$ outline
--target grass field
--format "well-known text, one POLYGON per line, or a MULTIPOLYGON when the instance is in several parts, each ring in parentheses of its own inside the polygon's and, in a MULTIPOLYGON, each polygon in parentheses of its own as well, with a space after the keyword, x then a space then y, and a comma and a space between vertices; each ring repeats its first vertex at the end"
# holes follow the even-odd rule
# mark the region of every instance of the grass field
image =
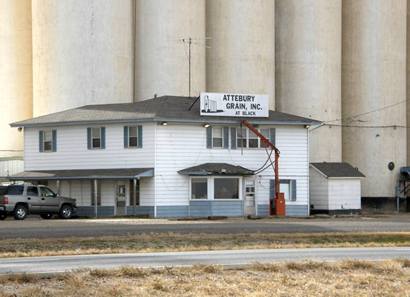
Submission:
POLYGON ((216 266, 199 266, 188 268, 141 269, 126 267, 116 270, 101 270, 81 271, 60 275, 43 277, 32 275, 8 276, 0 278, 0 297, 23 296, 37 297, 42 296, 97 296, 101 297, 118 296, 288 296, 296 297, 301 296, 373 296, 397 296, 406 297, 410 296, 410 260, 397 260, 399 261, 373 262, 353 261, 330 263, 311 262, 299 263, 271 264, 256 264, 245 268, 226 269, 216 266))
POLYGON ((233 249, 276 248, 328 247, 375 247, 398 246, 410 246, 410 232, 402 232, 400 233, 330 233, 298 234, 294 233, 288 234, 263 233, 247 234, 181 234, 173 233, 145 234, 129 236, 105 237, 63 238, 37 239, 16 239, 0 240, 0 257, 48 256, 61 255, 116 253, 145 252, 210 250, 233 249))

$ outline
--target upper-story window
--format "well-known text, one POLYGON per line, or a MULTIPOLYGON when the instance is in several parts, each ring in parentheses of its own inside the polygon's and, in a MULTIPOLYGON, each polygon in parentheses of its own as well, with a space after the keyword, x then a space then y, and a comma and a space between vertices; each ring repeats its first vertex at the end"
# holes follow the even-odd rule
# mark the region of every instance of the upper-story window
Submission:
POLYGON ((57 131, 55 130, 43 130, 39 131, 39 151, 42 152, 56 152, 57 148, 57 131))
MULTIPOLYGON (((266 147, 262 140, 253 132, 246 128, 226 127, 214 126, 216 127, 209 126, 211 127, 207 127, 206 134, 207 140, 206 142, 207 148, 223 148, 227 149, 248 148, 262 148, 266 147)), ((266 138, 275 145, 276 132, 275 128, 262 128, 257 130, 266 138)))
MULTIPOLYGON (((241 128, 237 129, 237 146, 240 148, 262 148, 266 147, 266 146, 262 140, 252 131, 246 128, 241 128)), ((271 142, 275 145, 275 129, 273 128, 265 128, 257 130, 261 133, 261 134, 271 142)))
POLYGON ((214 127, 216 128, 212 128, 212 144, 214 148, 222 148, 223 146, 223 131, 222 127, 214 127))
POLYGON ((124 147, 127 148, 142 148, 142 126, 124 126, 124 147))
POLYGON ((87 143, 88 149, 105 149, 105 127, 94 127, 90 128, 87 128, 87 143))

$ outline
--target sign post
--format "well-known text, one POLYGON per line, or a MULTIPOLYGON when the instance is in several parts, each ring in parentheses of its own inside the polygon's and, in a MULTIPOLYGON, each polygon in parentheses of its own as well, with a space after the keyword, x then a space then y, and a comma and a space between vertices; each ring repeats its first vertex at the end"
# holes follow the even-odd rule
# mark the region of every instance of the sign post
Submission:
POLYGON ((204 92, 200 94, 200 115, 205 116, 217 116, 240 117, 269 117, 269 95, 242 94, 222 93, 206 93, 204 92))

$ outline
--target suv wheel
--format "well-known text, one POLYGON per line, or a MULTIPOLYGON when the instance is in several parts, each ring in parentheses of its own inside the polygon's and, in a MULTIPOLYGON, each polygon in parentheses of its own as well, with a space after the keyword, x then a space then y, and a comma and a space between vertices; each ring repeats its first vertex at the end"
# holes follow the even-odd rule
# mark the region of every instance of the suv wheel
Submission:
POLYGON ((15 208, 14 212, 14 216, 15 220, 24 220, 26 218, 27 214, 28 211, 26 206, 22 205, 17 205, 15 208))
POLYGON ((6 214, 0 214, 0 220, 5 220, 7 216, 6 214))
POLYGON ((52 214, 50 213, 46 213, 44 214, 40 214, 40 217, 43 219, 51 219, 52 218, 52 214))
POLYGON ((72 216, 73 212, 73 208, 69 205, 63 205, 61 209, 60 210, 59 214, 60 218, 65 219, 70 219, 72 216))

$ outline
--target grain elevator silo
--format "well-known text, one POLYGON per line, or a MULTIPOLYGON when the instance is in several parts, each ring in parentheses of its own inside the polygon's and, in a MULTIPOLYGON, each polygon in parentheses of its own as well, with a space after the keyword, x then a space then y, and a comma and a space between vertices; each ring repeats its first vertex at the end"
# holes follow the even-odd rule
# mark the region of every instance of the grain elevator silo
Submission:
POLYGON ((135 50, 135 74, 136 100, 150 99, 155 95, 186 95, 197 96, 205 87, 205 0, 136 0, 136 16, 135 27, 136 31, 135 50), (189 67, 189 55, 191 59, 191 67, 189 67), (188 51, 191 46, 191 52, 188 51))
MULTIPOLYGON (((323 121, 331 121, 341 118, 341 0, 276 0, 275 16, 276 46, 276 104, 277 110, 323 121)), ((316 129, 312 129, 310 133, 310 158, 312 162, 333 161, 341 161, 341 126, 323 126, 316 129)))
POLYGON ((23 147, 23 134, 15 129, 9 127, 9 123, 29 118, 32 116, 32 65, 31 60, 32 56, 31 47, 31 0, 0 0, 0 108, 1 112, 0 123, 0 157, 6 157, 21 156, 23 147))
POLYGON ((229 0, 206 0, 207 10, 207 45, 207 62, 206 66, 207 76, 207 91, 218 92, 226 92, 268 94, 270 98, 270 108, 275 109, 275 72, 274 1, 268 0, 247 1, 229 0))
POLYGON ((33 0, 33 104, 33 114, 37 116, 83 105, 123 102, 131 102, 133 98, 133 49, 133 1, 129 0, 67 0, 61 1, 33 0))
POLYGON ((366 176, 362 185, 362 197, 394 197, 397 178, 400 167, 406 164, 406 43, 406 0, 343 0, 343 57, 342 96, 344 125, 343 132, 343 159, 360 169, 366 176))

